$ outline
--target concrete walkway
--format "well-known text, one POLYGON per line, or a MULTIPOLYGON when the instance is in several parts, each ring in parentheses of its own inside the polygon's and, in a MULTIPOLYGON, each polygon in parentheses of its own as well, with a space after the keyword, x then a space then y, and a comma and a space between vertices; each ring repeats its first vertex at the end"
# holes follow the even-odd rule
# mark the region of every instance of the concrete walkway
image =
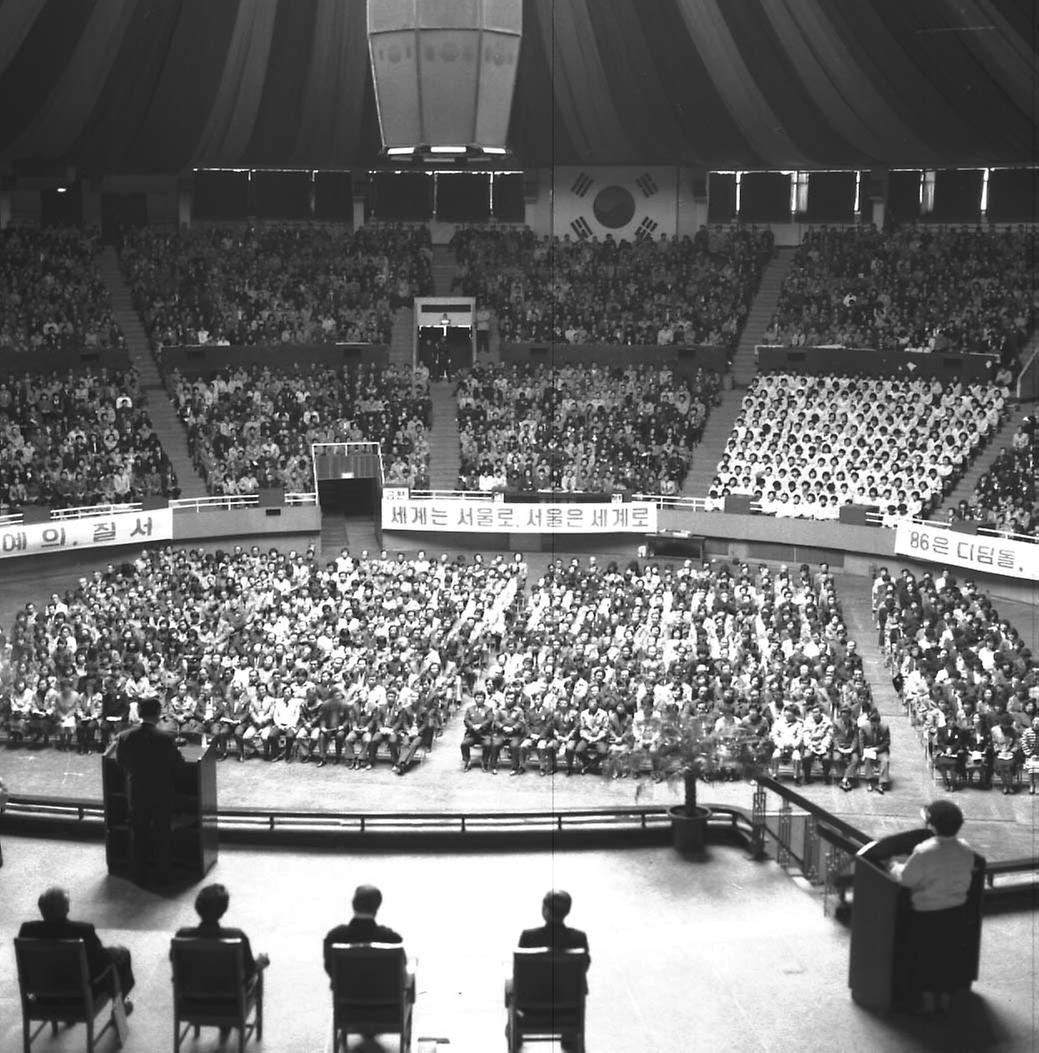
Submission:
POLYGON ((752 304, 730 367, 731 388, 723 388, 720 405, 712 407, 706 422, 701 440, 694 450, 692 464, 681 491, 683 497, 705 497, 707 493, 741 407, 742 400, 757 371, 755 348, 761 341, 763 332, 774 314, 783 282, 793 260, 794 249, 779 249, 766 267, 757 293, 752 304))
POLYGON ((159 371, 141 320, 133 304, 131 292, 124 278, 114 246, 106 246, 100 261, 101 276, 111 296, 114 316, 124 334, 131 361, 140 379, 148 404, 148 412, 157 435, 171 461, 179 483, 182 498, 204 497, 207 493, 204 481, 198 473, 189 452, 186 429, 174 409, 159 371))

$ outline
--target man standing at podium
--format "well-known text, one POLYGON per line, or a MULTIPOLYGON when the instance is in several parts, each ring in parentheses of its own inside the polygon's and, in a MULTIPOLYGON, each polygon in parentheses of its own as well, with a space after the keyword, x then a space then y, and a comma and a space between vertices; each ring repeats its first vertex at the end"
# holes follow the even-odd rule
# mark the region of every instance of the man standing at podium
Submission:
POLYGON ((158 886, 169 883, 175 777, 177 769, 185 763, 172 736, 156 727, 162 711, 158 697, 139 699, 138 712, 142 724, 120 735, 116 750, 116 761, 126 777, 129 803, 131 873, 135 883, 144 884, 149 879, 158 886))

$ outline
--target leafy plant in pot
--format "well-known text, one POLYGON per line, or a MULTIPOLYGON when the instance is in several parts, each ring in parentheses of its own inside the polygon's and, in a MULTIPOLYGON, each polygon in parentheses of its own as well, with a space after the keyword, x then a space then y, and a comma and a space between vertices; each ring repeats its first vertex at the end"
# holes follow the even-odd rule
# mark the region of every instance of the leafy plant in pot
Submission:
POLYGON ((738 723, 716 729, 717 714, 666 714, 649 724, 650 733, 630 751, 609 755, 603 766, 604 775, 611 778, 621 774, 631 774, 637 779, 636 800, 654 783, 665 783, 673 789, 683 789, 683 802, 670 807, 674 847, 683 855, 696 858, 704 854, 706 830, 711 810, 698 804, 699 782, 730 781, 753 775, 768 755, 768 745, 761 733, 738 723))

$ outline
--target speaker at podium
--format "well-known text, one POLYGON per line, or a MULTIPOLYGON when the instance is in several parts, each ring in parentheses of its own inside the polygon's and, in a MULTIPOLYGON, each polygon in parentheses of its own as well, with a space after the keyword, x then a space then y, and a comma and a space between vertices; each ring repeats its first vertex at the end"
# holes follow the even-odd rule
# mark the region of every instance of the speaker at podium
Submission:
MULTIPOLYGON (((215 750, 212 744, 190 743, 181 746, 180 751, 186 763, 179 769, 175 780, 171 846, 171 880, 176 886, 199 882, 215 864, 218 856, 217 806, 215 750)), ((129 797, 126 777, 116 761, 118 737, 112 742, 101 758, 107 871, 112 875, 131 878, 129 797)))

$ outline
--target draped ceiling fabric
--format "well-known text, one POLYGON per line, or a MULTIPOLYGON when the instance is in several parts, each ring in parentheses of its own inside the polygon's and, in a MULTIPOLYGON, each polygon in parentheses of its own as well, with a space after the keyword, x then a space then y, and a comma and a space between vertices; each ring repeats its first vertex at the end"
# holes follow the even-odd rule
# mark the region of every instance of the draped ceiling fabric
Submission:
MULTIPOLYGON (((1024 0, 523 0, 524 29, 508 140, 518 163, 529 168, 573 164, 677 164, 717 168, 788 168, 1037 163, 1039 5, 1024 0)), ((193 166, 353 167, 374 161, 380 146, 368 54, 364 0, 0 0, 0 161, 32 166, 76 164, 84 172, 174 172, 193 166)))

